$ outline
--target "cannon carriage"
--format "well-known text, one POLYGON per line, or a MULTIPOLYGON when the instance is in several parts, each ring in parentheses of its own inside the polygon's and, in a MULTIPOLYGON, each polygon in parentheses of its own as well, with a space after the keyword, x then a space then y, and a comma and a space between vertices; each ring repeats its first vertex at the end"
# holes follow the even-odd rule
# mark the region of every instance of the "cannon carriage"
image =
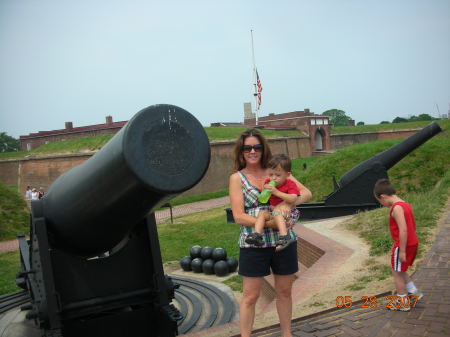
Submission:
POLYGON ((44 198, 31 203, 30 239, 26 240, 23 235, 19 237, 20 255, 22 269, 18 274, 16 281, 19 286, 28 290, 31 300, 27 316, 42 332, 43 336, 79 337, 102 336, 177 336, 177 322, 181 313, 170 303, 174 297, 174 285, 169 277, 164 275, 155 219, 152 211, 174 197, 198 183, 206 172, 210 159, 209 141, 202 126, 190 113, 176 106, 163 104, 151 106, 140 111, 100 150, 90 159, 60 176, 50 187, 44 198))

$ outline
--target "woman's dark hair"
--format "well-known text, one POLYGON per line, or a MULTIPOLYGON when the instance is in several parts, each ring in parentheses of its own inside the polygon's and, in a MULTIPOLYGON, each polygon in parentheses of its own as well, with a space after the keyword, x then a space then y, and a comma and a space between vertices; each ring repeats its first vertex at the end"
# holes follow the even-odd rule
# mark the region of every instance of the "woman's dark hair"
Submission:
POLYGON ((261 158, 261 167, 266 168, 269 161, 272 156, 269 145, 267 141, 263 135, 256 129, 252 128, 253 129, 248 129, 242 132, 238 138, 235 145, 233 153, 234 155, 234 171, 238 171, 246 167, 246 163, 243 154, 243 149, 244 143, 246 138, 251 137, 256 137, 259 141, 262 146, 263 146, 261 158))

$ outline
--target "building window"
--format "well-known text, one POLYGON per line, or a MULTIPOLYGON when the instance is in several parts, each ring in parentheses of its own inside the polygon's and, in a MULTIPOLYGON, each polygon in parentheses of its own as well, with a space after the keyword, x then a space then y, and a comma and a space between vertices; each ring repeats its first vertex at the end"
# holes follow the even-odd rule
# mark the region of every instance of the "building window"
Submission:
POLYGON ((324 119, 324 125, 328 125, 328 119, 324 119))
POLYGON ((311 125, 316 125, 316 120, 315 119, 311 119, 311 125))
POLYGON ((27 151, 30 151, 31 149, 31 143, 27 143, 26 146, 27 151))
POLYGON ((317 121, 318 123, 316 124, 323 125, 323 119, 318 119, 317 121))

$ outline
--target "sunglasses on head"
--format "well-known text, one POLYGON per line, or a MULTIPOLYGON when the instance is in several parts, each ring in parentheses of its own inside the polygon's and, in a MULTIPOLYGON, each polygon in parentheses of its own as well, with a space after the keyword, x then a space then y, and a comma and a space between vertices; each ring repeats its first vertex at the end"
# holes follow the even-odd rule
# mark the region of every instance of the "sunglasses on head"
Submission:
POLYGON ((244 145, 242 148, 244 152, 251 152, 252 150, 252 149, 256 152, 261 152, 263 148, 263 145, 261 144, 258 144, 254 145, 244 145))

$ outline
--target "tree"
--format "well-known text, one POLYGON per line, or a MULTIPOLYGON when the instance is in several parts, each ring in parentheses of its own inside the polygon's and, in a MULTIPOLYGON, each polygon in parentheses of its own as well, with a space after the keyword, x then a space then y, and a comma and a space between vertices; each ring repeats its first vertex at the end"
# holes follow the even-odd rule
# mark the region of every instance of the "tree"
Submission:
POLYGON ((366 124, 362 121, 361 121, 357 123, 357 126, 364 125, 366 124))
POLYGON ((0 132, 0 152, 17 152, 19 149, 19 140, 7 135, 6 132, 0 132))
POLYGON ((388 121, 384 121, 380 122, 380 124, 390 124, 390 122, 388 121))
POLYGON ((335 126, 348 126, 348 123, 352 118, 346 115, 345 111, 336 109, 331 109, 322 113, 322 115, 329 116, 330 118, 330 122, 335 126))
POLYGON ((409 120, 405 118, 401 117, 397 117, 391 122, 393 123, 397 123, 408 122, 409 120))
POLYGON ((421 114, 415 119, 418 121, 429 121, 434 119, 428 114, 421 114))

